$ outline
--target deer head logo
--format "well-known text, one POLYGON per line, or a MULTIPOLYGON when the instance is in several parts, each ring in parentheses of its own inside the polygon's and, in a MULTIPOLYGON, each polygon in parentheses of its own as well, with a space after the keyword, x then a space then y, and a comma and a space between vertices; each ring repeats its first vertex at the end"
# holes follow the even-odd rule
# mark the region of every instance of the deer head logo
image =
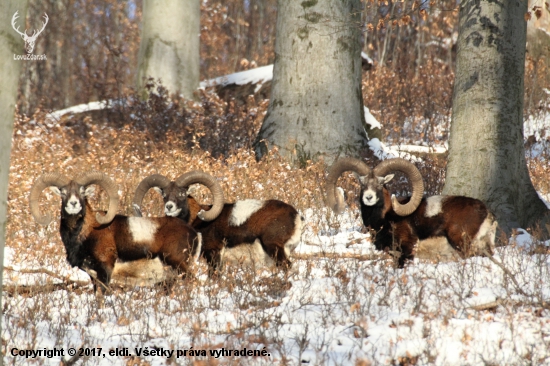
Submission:
POLYGON ((23 39, 25 43, 25 49, 28 54, 32 53, 34 48, 36 39, 40 33, 44 30, 47 24, 49 19, 46 12, 44 16, 45 20, 42 27, 39 31, 35 30, 31 36, 27 35, 25 28, 25 32, 20 32, 18 25, 16 28, 16 21, 19 16, 17 10, 12 19, 12 26, 15 31, 20 34, 23 39))

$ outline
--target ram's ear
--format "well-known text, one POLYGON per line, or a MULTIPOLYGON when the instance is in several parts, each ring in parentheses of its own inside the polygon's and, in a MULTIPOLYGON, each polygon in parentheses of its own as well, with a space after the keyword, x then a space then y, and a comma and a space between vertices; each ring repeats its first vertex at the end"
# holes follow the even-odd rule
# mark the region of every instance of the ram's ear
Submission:
POLYGON ((85 187, 81 187, 81 193, 84 197, 88 197, 92 196, 95 192, 95 186, 93 185, 92 185, 85 187))
POLYGON ((183 197, 187 197, 188 195, 191 190, 189 187, 181 187, 179 191, 177 193, 177 197, 181 198, 183 197))
POLYGON ((158 193, 162 195, 164 198, 164 193, 162 189, 158 187, 153 187, 153 191, 154 190, 158 193))
POLYGON ((383 177, 377 177, 380 184, 386 184, 390 182, 394 177, 396 175, 392 174, 390 174, 383 177))
POLYGON ((56 195, 61 197, 62 196, 62 192, 61 191, 58 187, 52 186, 48 188, 56 195))
POLYGON ((366 176, 361 176, 356 172, 352 172, 352 173, 357 180, 362 184, 366 183, 365 182, 366 176))

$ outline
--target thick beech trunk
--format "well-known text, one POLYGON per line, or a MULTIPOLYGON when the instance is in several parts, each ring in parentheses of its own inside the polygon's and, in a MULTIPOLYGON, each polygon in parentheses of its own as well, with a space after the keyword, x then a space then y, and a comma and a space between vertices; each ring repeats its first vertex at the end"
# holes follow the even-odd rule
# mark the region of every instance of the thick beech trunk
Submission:
POLYGON ((524 68, 526 39, 526 23, 524 16, 527 10, 527 2, 522 0, 505 0, 498 2, 486 0, 467 0, 460 3, 459 32, 450 144, 450 152, 445 185, 443 193, 471 196, 483 200, 496 215, 500 227, 507 231, 515 227, 528 227, 540 221, 548 210, 532 186, 526 164, 524 148, 523 127, 524 68))
POLYGON ((274 74, 270 104, 255 144, 257 158, 261 158, 270 146, 277 145, 282 155, 299 162, 326 155, 330 161, 339 153, 353 155, 367 143, 363 110, 361 82, 360 0, 299 1, 279 0, 276 32, 274 74))
POLYGON ((199 44, 200 22, 200 2, 196 0, 143 0, 143 21, 138 63, 137 83, 138 89, 142 89, 148 77, 160 80, 170 93, 179 93, 189 99, 193 98, 193 93, 199 85, 199 44))

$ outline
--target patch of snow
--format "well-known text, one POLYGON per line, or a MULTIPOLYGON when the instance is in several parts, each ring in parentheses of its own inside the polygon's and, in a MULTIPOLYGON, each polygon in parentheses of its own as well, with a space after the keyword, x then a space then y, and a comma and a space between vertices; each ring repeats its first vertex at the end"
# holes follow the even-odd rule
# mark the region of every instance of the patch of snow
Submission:
POLYGON ((273 64, 269 65, 227 75, 215 78, 201 82, 199 86, 201 88, 216 86, 224 86, 232 84, 240 85, 251 84, 260 84, 260 88, 263 83, 272 80, 273 76, 273 64))
POLYGON ((101 110, 111 108, 114 104, 118 102, 113 100, 102 100, 104 101, 99 101, 81 104, 60 110, 55 111, 50 113, 46 115, 46 119, 50 121, 57 121, 63 116, 70 113, 74 114, 86 112, 96 110, 101 110))
POLYGON ((537 192, 540 199, 545 203, 548 208, 549 210, 550 208, 550 193, 548 194, 542 194, 539 192, 537 192))
POLYGON ((524 137, 534 136, 537 141, 543 140, 550 135, 550 114, 546 114, 539 116, 535 116, 531 115, 525 121, 523 127, 524 133, 524 137))
POLYGON ((377 156, 380 160, 384 160, 399 157, 408 160, 412 162, 421 162, 422 159, 403 151, 393 148, 387 146, 383 143, 377 138, 373 138, 368 143, 369 147, 373 152, 375 156, 377 156))
POLYGON ((365 105, 364 107, 364 114, 366 123, 371 126, 372 129, 376 128, 381 129, 382 127, 380 123, 376 119, 370 112, 369 107, 368 109, 365 105))
MULTIPOLYGON (((518 228, 520 229, 516 229, 516 233, 511 239, 511 243, 527 251, 533 249, 533 245, 538 241, 524 229, 518 228)), ((540 244, 550 247, 550 240, 545 241, 540 244)))
POLYGON ((367 63, 372 64, 374 63, 372 59, 364 52, 362 50, 361 55, 362 59, 366 61, 367 63))

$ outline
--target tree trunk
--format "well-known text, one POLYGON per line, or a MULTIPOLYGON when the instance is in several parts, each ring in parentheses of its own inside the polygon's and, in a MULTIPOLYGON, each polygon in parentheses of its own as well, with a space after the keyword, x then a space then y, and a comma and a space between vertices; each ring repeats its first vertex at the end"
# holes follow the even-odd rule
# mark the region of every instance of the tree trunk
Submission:
MULTIPOLYGON (((27 9, 27 1, 15 0, 8 0, 0 2, 0 80, 2 80, 2 86, 0 89, 0 284, 3 284, 2 279, 4 258, 4 248, 6 240, 8 184, 10 162, 11 146, 15 108, 17 100, 20 70, 22 61, 18 61, 14 60, 14 54, 24 54, 23 41, 21 37, 11 28, 11 17, 18 11, 20 24, 24 25, 27 9)), ((0 308, 2 308, 1 294, 0 292, 0 308)), ((0 365, 2 365, 2 359, 0 356, 0 365)))
POLYGON ((443 193, 470 196, 483 200, 496 215, 500 227, 507 232, 514 227, 528 227, 539 221, 548 210, 532 186, 527 168, 523 143, 523 116, 524 68, 526 37, 526 24, 524 16, 527 10, 527 2, 522 0, 504 0, 500 2, 485 0, 467 0, 460 3, 458 47, 454 90, 449 162, 447 167, 446 182, 443 193))
POLYGON ((276 31, 274 74, 270 104, 255 144, 256 155, 259 159, 267 152, 268 146, 276 145, 283 156, 302 163, 309 159, 327 156, 329 161, 339 153, 354 154, 367 144, 363 111, 361 80, 361 47, 360 36, 361 4, 359 0, 296 1, 279 0, 276 31))
POLYGON ((179 93, 189 99, 193 98, 193 93, 199 85, 199 44, 200 22, 200 2, 196 0, 185 1, 173 0, 156 1, 152 0, 143 0, 143 16, 142 31, 138 62, 137 85, 138 89, 143 89, 148 77, 160 80, 170 93, 179 93))
MULTIPOLYGON (((527 23, 527 54, 535 61, 540 60, 544 62, 546 67, 550 69, 550 11, 542 10, 540 18, 533 13, 531 14, 531 18, 527 23)), ((544 80, 538 80, 545 85, 550 85, 550 74, 546 73, 544 80)), ((537 0, 529 0, 529 10, 534 6, 540 5, 537 0)))

